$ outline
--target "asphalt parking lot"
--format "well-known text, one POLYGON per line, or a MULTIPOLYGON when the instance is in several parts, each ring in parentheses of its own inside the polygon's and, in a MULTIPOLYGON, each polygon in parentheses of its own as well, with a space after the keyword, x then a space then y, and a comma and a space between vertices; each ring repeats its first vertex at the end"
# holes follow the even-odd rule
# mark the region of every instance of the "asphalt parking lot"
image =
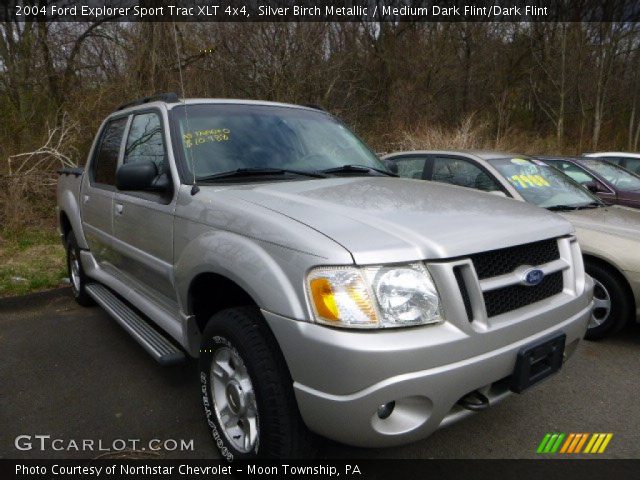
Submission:
MULTIPOLYGON (((111 454, 97 448, 107 448, 117 439, 141 440, 132 448, 127 448, 122 456, 173 458, 217 458, 201 413, 195 363, 169 368, 160 367, 99 307, 87 309, 77 306, 66 289, 0 302, 0 458, 92 458, 111 454), (94 440, 93 451, 53 450, 49 439, 43 452, 35 435, 50 435, 52 439, 60 439, 55 446, 66 448, 71 441, 94 440), (193 450, 151 452, 144 446, 155 439, 192 442, 193 450), (31 449, 19 450, 14 445, 18 435, 31 435, 31 449)), ((424 441, 397 448, 378 450, 357 449, 322 440, 320 450, 321 457, 392 458, 535 458, 537 447, 546 432, 612 432, 614 436, 602 458, 640 458, 640 327, 635 325, 599 343, 583 342, 573 358, 558 375, 522 395, 515 395, 496 407, 434 434, 424 441)), ((22 439, 21 447, 26 449, 29 441, 22 439)))

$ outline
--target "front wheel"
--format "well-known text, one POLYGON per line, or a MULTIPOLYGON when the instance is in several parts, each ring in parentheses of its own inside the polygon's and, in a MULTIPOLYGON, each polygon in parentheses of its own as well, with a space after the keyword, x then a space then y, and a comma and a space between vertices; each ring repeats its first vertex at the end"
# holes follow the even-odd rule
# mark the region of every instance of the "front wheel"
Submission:
POLYGON ((622 328, 629 320, 632 309, 631 300, 620 277, 609 269, 595 263, 585 262, 585 271, 594 278, 594 305, 585 338, 589 340, 600 339, 622 328))
POLYGON ((205 328, 199 359, 200 371, 201 395, 206 419, 216 445, 223 457, 229 461, 236 459, 277 458, 299 458, 308 456, 311 443, 311 435, 302 421, 293 392, 292 381, 275 339, 265 324, 258 309, 250 306, 225 310, 214 315, 205 328))

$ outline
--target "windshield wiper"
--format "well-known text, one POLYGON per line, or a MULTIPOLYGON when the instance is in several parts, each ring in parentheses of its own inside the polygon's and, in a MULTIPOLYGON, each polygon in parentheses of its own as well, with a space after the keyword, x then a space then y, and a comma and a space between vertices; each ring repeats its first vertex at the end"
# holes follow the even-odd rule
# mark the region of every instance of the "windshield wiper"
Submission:
POLYGON ((556 205, 545 207, 547 210, 554 211, 573 211, 585 209, 591 209, 598 208, 605 205, 603 203, 594 201, 585 204, 577 205, 556 205))
POLYGON ((249 177, 256 176, 279 175, 291 174, 316 178, 327 178, 325 174, 318 172, 289 169, 271 168, 241 168, 229 171, 198 178, 197 181, 202 182, 212 181, 220 179, 249 177))
POLYGON ((599 208, 606 205, 604 203, 600 202, 593 201, 576 207, 576 209, 592 209, 599 208))
POLYGON ((553 211, 573 211, 577 209, 579 207, 567 205, 563 205, 559 204, 561 205, 555 205, 547 207, 544 207, 548 210, 553 211))
POLYGON ((362 165, 347 164, 339 167, 335 167, 321 170, 320 172, 327 174, 340 173, 367 173, 376 172, 388 176, 394 177, 398 177, 398 175, 391 172, 390 171, 368 166, 362 165))

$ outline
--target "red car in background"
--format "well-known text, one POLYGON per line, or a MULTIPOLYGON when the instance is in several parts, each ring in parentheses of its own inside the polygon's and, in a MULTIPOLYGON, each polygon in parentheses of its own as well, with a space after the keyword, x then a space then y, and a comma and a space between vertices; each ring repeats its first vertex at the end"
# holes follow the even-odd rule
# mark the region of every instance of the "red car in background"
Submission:
POLYGON ((640 208, 640 176, 604 159, 585 157, 540 157, 535 157, 558 169, 594 193, 606 203, 622 205, 634 208, 640 208))

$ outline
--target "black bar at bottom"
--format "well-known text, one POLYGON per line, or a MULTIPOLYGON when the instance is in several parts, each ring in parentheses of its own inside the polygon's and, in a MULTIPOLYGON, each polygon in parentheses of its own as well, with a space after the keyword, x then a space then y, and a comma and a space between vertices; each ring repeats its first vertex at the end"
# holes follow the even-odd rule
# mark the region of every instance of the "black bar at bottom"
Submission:
POLYGON ((316 479, 320 478, 416 480, 427 479, 447 480, 460 478, 478 480, 514 479, 521 480, 548 478, 561 478, 565 480, 599 480, 603 478, 640 479, 640 459, 626 460, 599 460, 594 457, 587 460, 564 459, 514 460, 350 460, 269 461, 228 463, 223 461, 207 460, 26 460, 0 459, 0 478, 25 480, 54 479, 130 479, 181 480, 233 478, 275 478, 316 479))

